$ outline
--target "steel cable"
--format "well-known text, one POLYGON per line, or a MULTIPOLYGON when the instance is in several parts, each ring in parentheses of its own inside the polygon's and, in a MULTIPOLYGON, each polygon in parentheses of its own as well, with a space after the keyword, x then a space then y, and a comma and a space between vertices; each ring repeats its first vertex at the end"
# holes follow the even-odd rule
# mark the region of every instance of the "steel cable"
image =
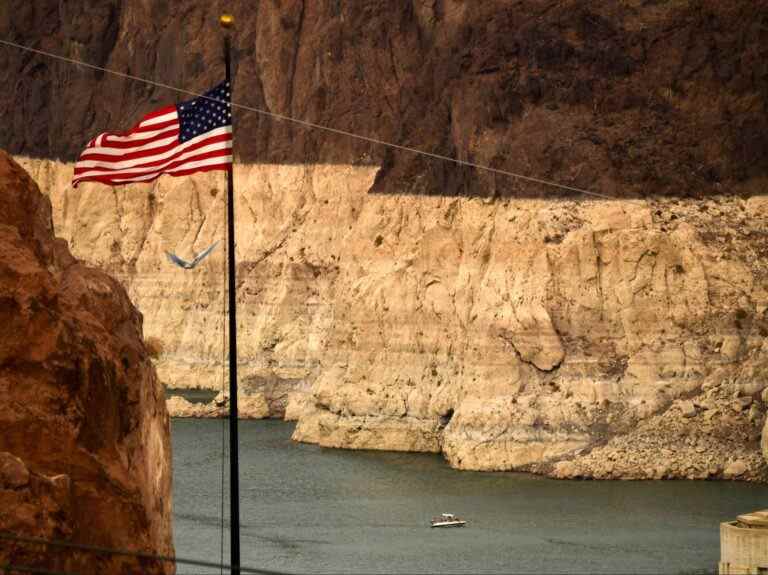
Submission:
MULTIPOLYGON (((258 108, 232 102, 232 107, 270 117, 275 120, 293 123, 311 129, 316 129, 386 147, 452 163, 459 165, 538 184, 561 189, 611 201, 617 198, 604 194, 535 177, 528 176, 489 166, 390 142, 376 138, 304 120, 258 108)), ((1 44, 61 61, 162 88, 198 98, 203 98, 214 101, 219 101, 214 98, 207 97, 203 94, 138 76, 117 71, 6 40, 0 39, 1 44)))
MULTIPOLYGON (((0 540, 4 540, 31 545, 41 545, 79 550, 96 554, 113 555, 166 562, 177 564, 201 567, 220 568, 231 571, 231 565, 199 560, 181 558, 157 554, 85 544, 76 543, 60 540, 20 536, 12 533, 0 532, 0 540)), ((286 572, 241 566, 240 571, 244 573, 267 575, 290 575, 286 572)), ((29 573, 49 573, 53 575, 57 571, 47 571, 43 568, 28 566, 17 566, 10 564, 0 565, 2 569, 14 569, 18 570, 29 569, 29 573)), ((75 575, 70 572, 64 575, 75 575)))

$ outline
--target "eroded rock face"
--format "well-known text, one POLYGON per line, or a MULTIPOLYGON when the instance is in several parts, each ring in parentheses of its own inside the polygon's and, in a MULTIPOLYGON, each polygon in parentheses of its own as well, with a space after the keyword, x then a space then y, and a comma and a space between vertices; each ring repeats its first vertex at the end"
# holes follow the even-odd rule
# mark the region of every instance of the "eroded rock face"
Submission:
MULTIPOLYGON (((163 387, 157 379, 142 340, 142 318, 119 283, 101 271, 86 266, 71 255, 65 241, 54 238, 50 203, 20 166, 0 150, 0 398, 0 529, 22 536, 64 540, 98 546, 172 555, 170 437, 163 387)), ((174 573, 171 564, 61 550, 42 553, 39 547, 4 541, 0 548, 0 563, 19 564, 58 571, 100 573, 174 573)))
MULTIPOLYGON (((349 166, 238 166, 238 238, 241 374, 257 393, 287 385, 299 390, 286 404, 286 417, 298 420, 295 439, 339 447, 443 452, 452 466, 469 469, 535 469, 549 473, 548 464, 580 456, 616 437, 630 437, 640 424, 668 411, 676 400, 702 401, 703 385, 715 386, 730 406, 736 393, 754 400, 738 412, 729 409, 725 427, 746 438, 739 446, 724 444, 712 466, 726 468, 725 453, 751 463, 745 476, 760 478, 764 468, 754 457, 764 407, 759 395, 766 382, 766 263, 756 255, 767 249, 768 201, 721 196, 707 200, 561 201, 524 200, 487 202, 481 199, 369 195, 376 170, 349 166)), ((157 368, 169 384, 221 387, 223 254, 214 252, 210 261, 190 274, 166 263, 164 249, 193 253, 220 237, 222 230, 221 178, 205 175, 122 191, 88 184, 72 191, 66 184, 72 166, 25 159, 51 193, 58 230, 85 256, 120 275, 147 318, 146 332, 165 341, 157 368), (144 196, 154 196, 152 218, 146 220, 144 196)), ((671 429, 707 438, 711 428, 687 406, 671 429)), ((662 448, 657 440, 648 442, 647 454, 662 448)), ((670 472, 668 476, 689 476, 688 471, 670 472)))
MULTIPOLYGON (((227 349, 223 334, 226 329, 227 292, 224 241, 195 270, 183 270, 167 262, 166 250, 188 256, 225 237, 223 175, 200 174, 187 178, 162 178, 157 184, 112 188, 87 183, 71 189, 71 164, 18 158, 51 197, 56 233, 67 239, 76 254, 119 279, 143 313, 146 338, 160 342, 156 365, 160 380, 172 387, 201 387, 219 390, 226 385, 227 349)), ((256 392, 265 391, 274 415, 279 416, 290 392, 306 390, 318 375, 327 333, 333 320, 334 303, 327 299, 339 269, 337 243, 343 243, 349 230, 340 226, 351 224, 376 171, 369 168, 326 166, 247 166, 236 169, 237 191, 238 330, 239 372, 243 389, 256 392), (303 243, 318 239, 317 249, 307 249, 303 243), (335 220, 340 224, 336 229, 327 225, 335 220)))
MULTIPOLYGON (((620 196, 656 194, 698 196, 720 193, 722 184, 757 192, 749 179, 768 175, 768 117, 763 106, 768 83, 764 31, 768 0, 699 0, 695 2, 504 0, 384 0, 360 2, 293 0, 262 2, 230 0, 226 7, 237 19, 234 29, 236 101, 244 105, 508 170, 620 196)), ((169 3, 110 0, 84 5, 51 0, 5 0, 0 6, 0 37, 128 74, 140 75, 197 92, 222 80, 219 4, 209 2, 169 3)), ((122 129, 160 104, 182 97, 172 91, 4 47, 0 54, 0 79, 8 88, 0 94, 0 114, 7 119, 0 144, 15 154, 73 160, 93 135, 107 129, 122 129)), ((315 163, 385 166, 375 188, 385 193, 481 195, 487 197, 559 197, 561 192, 429 160, 334 134, 277 122, 264 115, 241 113, 237 119, 236 152, 248 163, 296 164, 315 163)))

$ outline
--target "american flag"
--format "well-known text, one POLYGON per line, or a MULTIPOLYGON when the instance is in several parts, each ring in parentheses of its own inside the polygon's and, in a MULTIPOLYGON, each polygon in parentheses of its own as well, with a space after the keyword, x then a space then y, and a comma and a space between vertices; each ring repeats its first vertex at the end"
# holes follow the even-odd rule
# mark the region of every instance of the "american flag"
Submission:
POLYGON ((96 181, 111 185, 151 181, 163 174, 178 176, 204 171, 228 169, 232 163, 232 139, 230 86, 228 82, 223 82, 202 96, 177 105, 164 107, 147 115, 128 132, 105 132, 90 141, 75 165, 73 184, 75 188, 81 181, 96 181))

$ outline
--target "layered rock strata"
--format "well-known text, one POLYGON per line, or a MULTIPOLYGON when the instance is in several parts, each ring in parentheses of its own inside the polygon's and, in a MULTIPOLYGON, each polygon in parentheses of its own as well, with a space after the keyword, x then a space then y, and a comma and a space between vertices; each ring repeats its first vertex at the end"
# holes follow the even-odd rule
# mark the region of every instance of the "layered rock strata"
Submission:
MULTIPOLYGON (((531 469, 554 473, 554 464, 569 463, 582 476, 637 475, 630 443, 670 464, 669 476, 712 474, 758 478, 764 473, 753 438, 763 419, 766 353, 766 217, 768 54, 764 40, 768 0, 588 3, 579 0, 330 2, 235 2, 236 100, 248 106, 598 193, 602 199, 448 163, 239 110, 236 119, 239 331, 242 375, 299 391, 285 406, 285 418, 298 419, 295 438, 340 447, 442 451, 452 466, 469 469, 531 469), (696 445, 715 441, 714 453, 688 467, 685 448, 662 455, 662 436, 643 426, 656 424, 672 434, 686 433, 696 445), (625 462, 610 472, 597 465, 602 453, 625 462), (752 398, 748 410, 728 412, 727 401, 752 398), (731 443, 718 435, 748 438, 731 443)), ((72 166, 49 158, 73 159, 94 132, 124 127, 179 94, 122 77, 66 67, 23 52, 0 51, 0 71, 7 71, 10 89, 0 95, 0 110, 9 112, 11 129, 0 134, 16 154, 49 159, 26 161, 52 195, 57 231, 70 241, 76 254, 118 276, 145 314, 147 332, 164 344, 157 363, 161 379, 172 386, 223 387, 224 255, 221 247, 194 273, 167 265, 165 249, 189 257, 223 236, 223 178, 210 175, 114 190, 96 186, 68 189, 72 166)), ((16 18, 0 18, 0 31, 6 38, 199 91, 220 80, 216 4, 191 3, 172 12, 161 4, 110 1, 93 10, 12 0, 16 18)))
MULTIPOLYGON (((142 339, 142 318, 118 281, 72 257, 65 241, 54 237, 50 204, 24 170, 0 150, 0 397, 0 531, 18 536, 65 541, 138 552, 173 555, 171 524, 171 485, 169 421, 163 392, 142 339)), ((0 564, 20 565, 47 572, 117 573, 174 573, 174 565, 165 562, 4 540, 0 545, 0 564)))
MULTIPOLYGON (((57 233, 68 240, 77 255, 118 277, 143 313, 146 338, 155 344, 155 362, 160 379, 171 387, 223 389, 227 387, 227 356, 226 325, 227 298, 224 205, 226 182, 220 174, 161 179, 157 184, 113 188, 87 183, 71 189, 72 165, 53 161, 18 158, 50 196, 57 233), (184 270, 168 262, 166 251, 188 257, 220 239, 220 244, 195 270, 184 270)), ((328 222, 352 220, 376 172, 372 169, 348 166, 247 166, 236 169, 237 224, 239 371, 244 392, 267 394, 277 415, 284 410, 288 392, 305 390, 316 378, 325 344, 324 338, 333 321, 333 302, 326 299, 338 272, 336 242, 343 242, 348 229, 328 229, 328 222), (315 249, 306 246, 316 239, 321 240, 315 249)))
MULTIPOLYGON (((752 462, 743 477, 761 477, 765 470, 755 455, 764 408, 759 394, 766 384, 766 276, 768 199, 718 196, 704 200, 556 201, 371 195, 367 193, 377 176, 374 169, 348 166, 238 166, 235 177, 238 184, 238 240, 241 370, 247 380, 312 389, 308 400, 299 394, 287 414, 298 421, 295 439, 339 447, 443 452, 451 465, 465 469, 534 469, 551 472, 547 465, 586 456, 593 449, 605 449, 667 411, 672 418, 681 399, 706 404, 714 388, 724 402, 734 395, 755 400, 744 411, 715 410, 725 417, 708 422, 704 415, 682 419, 678 428, 696 436, 696 447, 721 433, 746 438, 709 453, 721 477, 731 459, 752 462)), ((147 332, 165 342, 157 367, 168 384, 221 387, 223 252, 190 274, 166 263, 164 250, 194 253, 221 236, 222 226, 221 179, 210 175, 114 190, 87 184, 76 190, 66 187, 71 165, 25 160, 51 193, 58 230, 81 254, 121 276, 147 318, 147 332)), ((702 471, 682 465, 687 452, 671 450, 669 476, 701 475, 702 471)), ((585 458, 583 476, 613 476, 592 469, 585 458)), ((628 476, 633 455, 625 449, 616 456, 626 462, 628 476)), ((651 453, 663 449, 661 436, 647 444, 651 453)))

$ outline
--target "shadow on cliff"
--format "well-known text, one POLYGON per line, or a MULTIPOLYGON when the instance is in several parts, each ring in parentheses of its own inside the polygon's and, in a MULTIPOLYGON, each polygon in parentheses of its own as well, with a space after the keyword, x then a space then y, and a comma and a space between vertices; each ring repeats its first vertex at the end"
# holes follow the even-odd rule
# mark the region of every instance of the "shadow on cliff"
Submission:
MULTIPOLYGON (((682 197, 759 193, 768 172, 768 0, 694 0, 671 3, 628 2, 589 4, 578 1, 525 0, 512 6, 501 0, 466 5, 444 2, 307 3, 301 0, 280 4, 232 1, 237 24, 235 36, 235 102, 449 157, 621 198, 661 196, 682 197)), ((191 89, 203 90, 221 78, 216 6, 190 5, 173 12, 159 5, 124 7, 116 0, 103 3, 97 12, 65 8, 56 0, 46 0, 49 10, 35 9, 25 0, 10 0, 5 9, 18 17, 0 19, 0 37, 39 47, 191 89)), ((26 156, 74 160, 87 140, 102 130, 125 129, 150 110, 180 98, 172 91, 2 48, 0 52, 0 77, 9 88, 0 95, 0 110, 11 119, 0 137, 0 146, 26 156)), ((382 165, 372 193, 512 198, 572 198, 580 195, 387 148, 357 139, 303 127, 252 112, 241 112, 236 119, 236 153, 242 163, 382 165)))

